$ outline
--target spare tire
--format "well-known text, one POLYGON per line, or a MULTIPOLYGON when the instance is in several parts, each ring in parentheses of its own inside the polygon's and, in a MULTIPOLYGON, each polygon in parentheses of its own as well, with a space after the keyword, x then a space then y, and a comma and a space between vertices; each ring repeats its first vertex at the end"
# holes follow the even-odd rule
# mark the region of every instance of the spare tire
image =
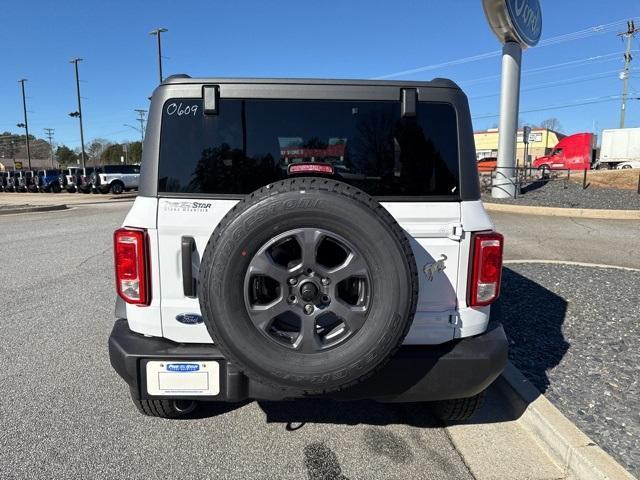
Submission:
POLYGON ((363 192, 344 183, 322 178, 302 177, 268 185, 252 193, 232 208, 215 229, 204 251, 199 276, 198 294, 204 321, 213 340, 227 358, 250 378, 291 395, 314 395, 338 391, 362 381, 384 365, 400 346, 410 327, 415 313, 418 290, 417 268, 409 241, 392 216, 375 200, 363 192))

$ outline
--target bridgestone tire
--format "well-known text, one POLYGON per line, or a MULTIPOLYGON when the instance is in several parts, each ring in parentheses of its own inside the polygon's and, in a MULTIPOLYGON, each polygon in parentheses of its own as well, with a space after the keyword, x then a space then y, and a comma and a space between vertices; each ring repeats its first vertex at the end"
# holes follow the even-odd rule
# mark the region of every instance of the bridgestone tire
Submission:
POLYGON ((408 240, 395 220, 377 201, 358 189, 334 180, 302 177, 287 180, 266 186, 248 195, 231 209, 214 230, 203 254, 198 290, 203 319, 214 342, 229 360, 252 379, 292 396, 325 394, 345 389, 362 381, 381 368, 399 348, 410 327, 415 313, 418 290, 418 281, 415 260, 408 240), (344 342, 326 350, 304 353, 279 344, 268 337, 251 322, 244 299, 244 279, 249 265, 256 252, 276 236, 298 228, 316 228, 335 233, 350 242, 360 253, 367 266, 372 285, 367 316, 361 328, 344 342))
POLYGON ((447 400, 443 401, 433 402, 430 405, 432 413, 439 419, 446 422, 457 421, 462 421, 470 419, 481 407, 483 403, 485 393, 484 391, 476 395, 467 398, 447 400))
POLYGON ((197 402, 188 400, 162 400, 158 399, 148 400, 141 400, 132 399, 132 400, 138 411, 144 415, 154 417, 171 419, 184 416, 194 411, 197 406, 197 402))

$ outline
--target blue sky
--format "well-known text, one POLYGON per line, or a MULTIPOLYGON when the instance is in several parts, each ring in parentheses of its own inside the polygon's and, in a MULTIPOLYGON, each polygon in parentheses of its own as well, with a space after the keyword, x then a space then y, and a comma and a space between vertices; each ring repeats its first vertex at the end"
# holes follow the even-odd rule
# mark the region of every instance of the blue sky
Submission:
MULTIPOLYGON (((148 32, 159 25, 170 29, 163 37, 164 72, 211 76, 246 76, 372 78, 496 51, 501 47, 485 21, 480 0, 362 1, 140 1, 4 1, 0 42, 3 52, 0 73, 0 131, 19 131, 14 124, 23 121, 19 79, 26 76, 30 133, 44 137, 43 127, 54 128, 56 141, 76 148, 79 144, 78 121, 67 115, 76 109, 74 74, 69 59, 76 56, 84 58, 80 66, 86 141, 99 136, 115 141, 138 139, 139 133, 123 124, 136 125, 135 108, 148 108, 148 97, 157 83, 156 44, 148 32)), ((618 100, 575 107, 527 112, 538 108, 620 95, 622 86, 617 74, 623 67, 622 53, 625 47, 615 33, 625 28, 621 21, 640 15, 638 0, 541 0, 543 15, 543 39, 554 39, 550 45, 533 48, 524 54, 520 121, 535 123, 552 116, 559 118, 567 133, 617 127, 620 104, 618 100), (558 41, 558 37, 600 25, 609 25, 598 32, 587 31, 571 41, 558 41)), ((479 61, 403 74, 395 78, 428 79, 438 76, 449 77, 461 84, 469 96, 476 130, 491 127, 497 120, 499 83, 500 57, 490 55, 479 61)), ((627 126, 640 125, 640 101, 634 100, 628 105, 627 126)), ((640 96, 640 52, 630 84, 632 96, 640 96)), ((640 50, 640 35, 633 49, 640 50)))

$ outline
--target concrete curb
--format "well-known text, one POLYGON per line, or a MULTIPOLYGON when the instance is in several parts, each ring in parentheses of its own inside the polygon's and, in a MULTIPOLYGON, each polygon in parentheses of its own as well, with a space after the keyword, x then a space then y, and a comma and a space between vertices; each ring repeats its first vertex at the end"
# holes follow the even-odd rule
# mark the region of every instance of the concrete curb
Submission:
POLYGON ((599 219, 609 219, 632 220, 640 219, 640 210, 618 210, 596 209, 563 208, 555 207, 542 207, 521 205, 503 204, 488 202, 483 202, 486 210, 491 211, 509 213, 517 213, 531 215, 584 218, 599 219))
POLYGON ((69 209, 66 204, 60 204, 58 205, 35 206, 21 207, 23 208, 4 209, 0 209, 0 215, 4 215, 24 213, 44 212, 51 211, 56 211, 69 209))
POLYGON ((518 403, 523 412, 518 420, 529 433, 534 437, 547 453, 563 470, 566 476, 570 478, 602 480, 631 480, 635 478, 598 446, 567 418, 527 380, 521 372, 509 362, 501 378, 504 382, 498 381, 497 385, 512 402, 518 403))

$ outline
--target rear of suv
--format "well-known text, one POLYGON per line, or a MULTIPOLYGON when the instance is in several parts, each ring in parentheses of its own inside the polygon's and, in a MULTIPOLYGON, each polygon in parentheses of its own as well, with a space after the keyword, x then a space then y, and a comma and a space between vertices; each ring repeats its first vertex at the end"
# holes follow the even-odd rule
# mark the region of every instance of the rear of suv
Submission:
POLYGON ((499 296, 503 239, 496 232, 481 203, 471 121, 466 96, 451 80, 416 82, 248 79, 198 79, 181 76, 168 79, 153 93, 145 141, 139 194, 114 240, 117 300, 116 321, 108 343, 111 364, 129 386, 134 403, 143 414, 172 418, 187 414, 203 401, 234 402, 246 399, 284 400, 293 398, 372 399, 385 402, 427 402, 442 419, 457 420, 469 417, 478 409, 483 392, 503 370, 507 357, 507 343, 502 326, 489 320, 490 304, 499 296))
POLYGON ((60 193, 62 189, 59 180, 59 178, 61 171, 57 169, 50 169, 48 170, 39 170, 34 173, 33 182, 36 190, 42 192, 47 192, 60 193))
POLYGON ((58 181, 60 189, 65 190, 69 193, 73 193, 77 191, 78 178, 82 171, 81 167, 69 167, 62 170, 58 177, 58 181))

